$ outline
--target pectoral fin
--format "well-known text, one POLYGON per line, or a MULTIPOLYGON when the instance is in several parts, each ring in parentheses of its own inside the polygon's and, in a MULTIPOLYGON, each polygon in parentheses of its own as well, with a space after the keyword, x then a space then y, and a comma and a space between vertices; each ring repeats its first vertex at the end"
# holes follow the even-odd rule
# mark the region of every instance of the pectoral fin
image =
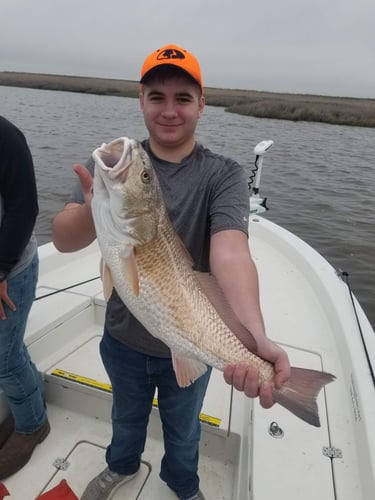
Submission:
POLYGON ((101 259, 100 264, 100 273, 103 285, 103 292, 105 301, 108 302, 109 299, 112 293, 113 287, 113 282, 111 272, 109 268, 103 259, 101 259))
POLYGON ((138 271, 136 263, 136 256, 134 247, 132 251, 128 257, 122 259, 122 266, 124 274, 128 282, 131 286, 134 292, 135 296, 139 296, 139 280, 138 271))
POLYGON ((197 360, 180 356, 172 352, 172 361, 178 385, 181 387, 186 387, 192 384, 193 382, 207 371, 207 365, 197 360))

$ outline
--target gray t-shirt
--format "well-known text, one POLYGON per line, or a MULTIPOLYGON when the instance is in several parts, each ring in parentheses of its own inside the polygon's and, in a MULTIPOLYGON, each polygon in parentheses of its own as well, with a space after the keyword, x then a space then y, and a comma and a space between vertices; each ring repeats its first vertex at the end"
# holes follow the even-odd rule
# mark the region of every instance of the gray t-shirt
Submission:
MULTIPOLYGON (((203 272, 209 272, 210 235, 222 230, 235 229, 248 234, 249 196, 245 172, 239 164, 232 160, 213 153, 198 143, 191 154, 178 164, 167 162, 156 157, 149 148, 147 140, 141 143, 150 157, 159 181, 172 225, 189 251, 194 261, 194 268, 203 272)), ((128 310, 114 290, 107 306, 105 325, 110 335, 130 347, 147 355, 162 357, 170 357, 170 352, 168 347, 149 333, 128 310)), ((67 202, 83 203, 83 195, 78 182, 67 202)), ((93 175, 94 163, 91 158, 86 165, 93 175)))

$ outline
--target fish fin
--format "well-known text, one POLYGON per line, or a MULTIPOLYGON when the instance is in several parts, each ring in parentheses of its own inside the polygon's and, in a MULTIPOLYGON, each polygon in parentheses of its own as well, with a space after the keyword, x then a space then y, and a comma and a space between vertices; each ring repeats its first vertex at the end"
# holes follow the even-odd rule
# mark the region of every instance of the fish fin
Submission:
POLYGON ((240 321, 236 315, 225 297, 223 292, 216 279, 212 274, 195 271, 194 273, 201 287, 209 300, 222 320, 231 331, 241 342, 247 349, 254 353, 257 353, 257 344, 255 339, 251 333, 240 321))
POLYGON ((181 387, 186 387, 192 384, 193 382, 207 371, 207 365, 197 360, 190 358, 184 357, 172 352, 172 361, 178 385, 181 387))
POLYGON ((137 266, 136 261, 135 249, 134 248, 130 254, 127 258, 123 258, 122 261, 123 270, 128 281, 130 283, 134 293, 138 298, 139 292, 139 279, 137 266))
POLYGON ((103 285, 103 292, 105 301, 108 302, 109 299, 112 293, 113 287, 113 282, 111 272, 109 268, 105 262, 103 258, 101 258, 100 263, 100 273, 103 285))
POLYGON ((333 381, 336 377, 331 374, 325 372, 301 368, 292 367, 290 377, 280 390, 274 389, 273 392, 274 400, 282 406, 290 411, 295 415, 313 426, 320 427, 320 422, 317 403, 316 399, 321 389, 327 384, 333 381))

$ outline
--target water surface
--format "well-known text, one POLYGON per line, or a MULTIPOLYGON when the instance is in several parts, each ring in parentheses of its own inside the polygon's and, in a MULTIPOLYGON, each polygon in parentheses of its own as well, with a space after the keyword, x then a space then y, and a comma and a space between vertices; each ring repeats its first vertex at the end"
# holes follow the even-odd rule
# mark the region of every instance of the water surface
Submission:
MULTIPOLYGON (((207 106, 198 126, 197 138, 212 150, 235 158, 250 172, 254 162, 253 146, 264 139, 272 139, 275 145, 265 154, 261 185, 261 194, 267 196, 270 209, 266 217, 290 230, 309 243, 334 266, 348 272, 354 290, 373 325, 375 325, 375 271, 373 263, 375 252, 374 220, 375 216, 374 190, 375 186, 375 129, 255 118, 226 113, 224 109, 207 106)), ((39 243, 44 243, 51 240, 51 220, 66 200, 75 178, 72 168, 73 163, 84 162, 96 147, 122 135, 142 139, 147 136, 137 99, 7 87, 0 87, 0 113, 20 127, 25 134, 33 154, 38 184, 40 211, 36 226, 39 243)))

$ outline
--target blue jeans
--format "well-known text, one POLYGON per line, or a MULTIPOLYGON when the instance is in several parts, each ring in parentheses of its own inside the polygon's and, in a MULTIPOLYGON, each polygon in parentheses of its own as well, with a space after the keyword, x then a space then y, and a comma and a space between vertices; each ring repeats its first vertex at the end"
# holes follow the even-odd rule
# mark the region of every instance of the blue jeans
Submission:
POLYGON ((210 376, 211 368, 191 386, 182 389, 177 384, 171 360, 144 355, 129 348, 112 337, 105 330, 100 346, 101 356, 111 382, 113 397, 112 418, 113 436, 106 453, 106 460, 111 471, 127 475, 135 473, 140 466, 141 456, 144 450, 148 422, 156 386, 158 390, 158 402, 163 431, 165 453, 161 463, 160 477, 182 499, 188 498, 196 494, 199 488, 198 464, 199 456, 199 445, 201 429, 199 415, 210 376))
POLYGON ((42 389, 42 383, 38 372, 30 357, 24 342, 24 337, 27 320, 35 295, 39 263, 37 252, 30 265, 24 270, 7 281, 7 291, 10 298, 16 306, 16 311, 12 311, 8 306, 4 304, 6 319, 0 321, 0 387, 4 392, 15 421, 15 431, 28 434, 38 430, 43 424, 46 419, 42 389))

